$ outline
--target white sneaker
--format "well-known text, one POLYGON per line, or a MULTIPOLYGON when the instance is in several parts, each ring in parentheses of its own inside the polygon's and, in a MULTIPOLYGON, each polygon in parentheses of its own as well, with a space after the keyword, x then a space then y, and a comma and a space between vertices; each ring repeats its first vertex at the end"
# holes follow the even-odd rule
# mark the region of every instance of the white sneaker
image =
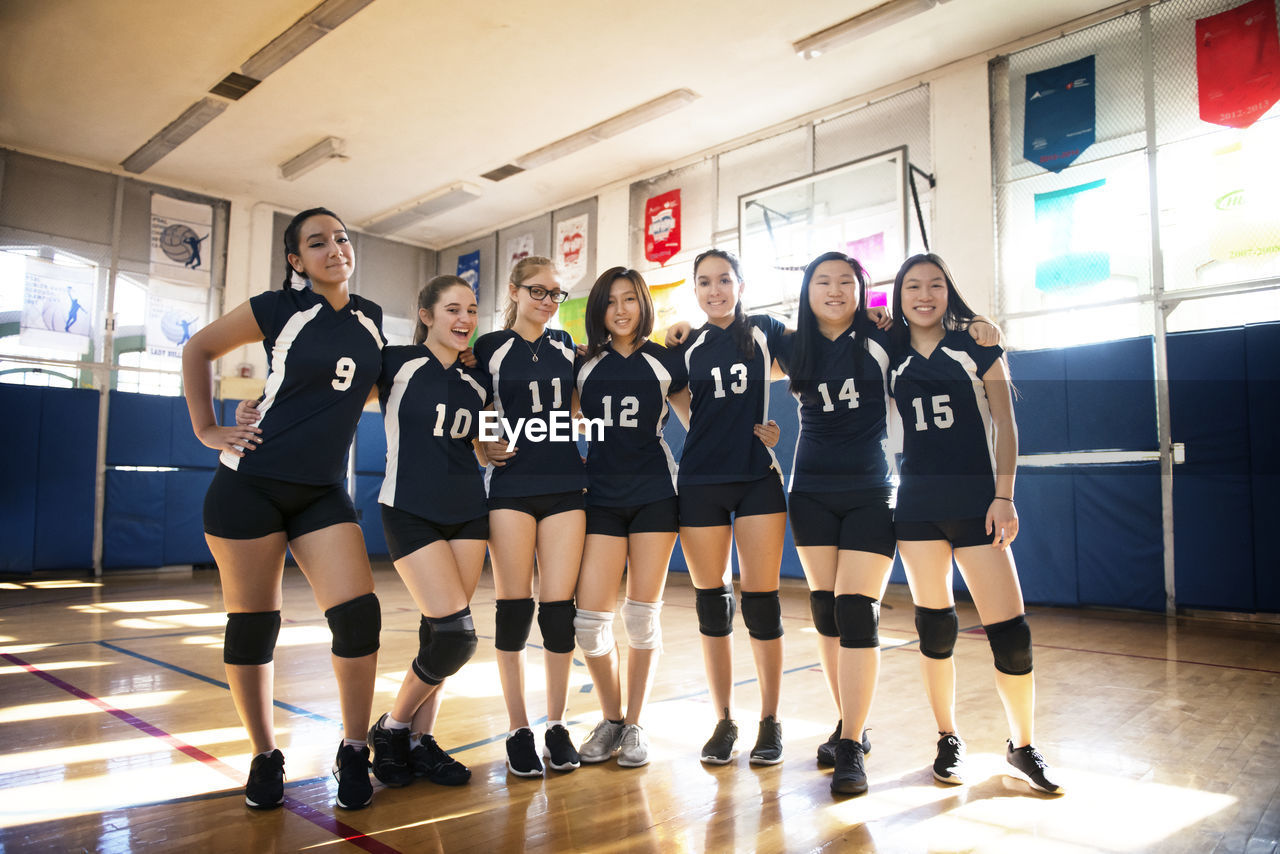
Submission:
POLYGON ((647 737, 641 727, 635 724, 623 726, 621 738, 620 749, 617 762, 620 767, 638 767, 647 764, 649 760, 648 752, 649 748, 647 737))
POLYGON ((587 763, 597 763, 607 761, 619 747, 623 737, 624 728, 622 724, 614 723, 606 719, 599 722, 579 750, 581 761, 587 763))

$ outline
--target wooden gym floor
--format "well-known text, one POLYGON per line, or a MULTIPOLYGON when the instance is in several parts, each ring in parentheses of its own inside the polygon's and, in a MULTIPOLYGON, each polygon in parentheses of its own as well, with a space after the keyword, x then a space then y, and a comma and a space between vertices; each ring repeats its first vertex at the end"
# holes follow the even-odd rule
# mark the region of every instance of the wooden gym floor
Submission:
MULTIPOLYGON (((329 769, 340 735, 325 623, 297 569, 289 569, 277 664, 277 726, 287 763, 286 806, 269 814, 246 810, 241 793, 250 756, 225 683, 220 650, 224 622, 216 572, 119 573, 102 582, 48 578, 0 580, 0 853, 23 851, 437 851, 763 851, 1274 852, 1280 828, 1280 631, 1274 626, 1101 611, 1031 608, 1039 693, 1037 743, 1069 790, 1064 797, 1045 798, 1002 772, 1005 723, 993 683, 989 650, 971 605, 960 604, 958 717, 969 748, 972 783, 957 788, 934 784, 930 771, 936 737, 918 673, 912 609, 905 588, 891 586, 882 614, 883 672, 872 720, 869 795, 835 800, 813 753, 836 719, 820 670, 803 581, 783 580, 783 611, 787 632, 782 704, 786 757, 782 765, 756 769, 745 762, 759 711, 746 631, 736 633, 737 718, 743 732, 739 762, 716 769, 699 764, 696 753, 712 728, 688 577, 672 575, 663 617, 666 648, 644 721, 651 740, 651 765, 627 771, 611 763, 535 780, 507 778, 502 741, 506 724, 493 658, 493 589, 487 573, 473 604, 482 645, 475 659, 449 683, 437 733, 440 742, 474 770, 470 785, 453 789, 420 782, 400 790, 377 789, 372 807, 358 813, 335 810, 329 769)), ((417 643, 417 615, 389 563, 374 566, 385 618, 376 714, 386 711, 417 643)), ((569 709, 577 741, 600 717, 585 668, 575 661, 569 709)), ((542 715, 540 651, 530 648, 530 713, 542 715)))

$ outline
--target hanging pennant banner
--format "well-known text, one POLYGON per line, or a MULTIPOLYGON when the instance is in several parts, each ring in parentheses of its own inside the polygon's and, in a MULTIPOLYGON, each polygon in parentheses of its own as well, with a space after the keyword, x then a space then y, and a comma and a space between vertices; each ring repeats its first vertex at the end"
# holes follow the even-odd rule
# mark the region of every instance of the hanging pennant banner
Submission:
POLYGON ((557 223, 555 238, 555 260, 563 275, 563 287, 571 291, 586 275, 587 270, 589 217, 586 213, 557 223))
POLYGON ((686 283, 684 278, 671 283, 651 286, 650 293, 654 307, 654 328, 649 339, 660 344, 664 343, 667 328, 684 317, 688 317, 696 308, 696 304, 690 305, 693 300, 691 292, 681 287, 686 283))
POLYGON ((72 267, 29 256, 25 261, 24 289, 19 341, 23 346, 53 348, 81 353, 87 352, 92 328, 96 269, 91 267, 72 267))
POLYGON ((1238 128, 1249 127, 1280 99, 1280 44, 1274 0, 1252 0, 1232 9, 1196 21, 1197 70, 1200 118, 1205 122, 1238 128))
POLYGON ((506 260, 506 271, 508 275, 517 263, 524 258, 532 255, 534 248, 534 235, 529 233, 509 237, 504 243, 503 254, 506 260))
POLYGON ((213 214, 211 206, 182 201, 153 193, 151 199, 151 228, 150 275, 172 281, 208 288, 210 283, 208 256, 213 214))
POLYGON ((478 301, 479 297, 478 291, 480 268, 480 249, 457 257, 456 275, 468 283, 471 287, 478 301))
POLYGON ((1106 250, 1108 215, 1104 190, 1107 181, 1103 179, 1073 187, 1035 195, 1036 251, 1035 289, 1046 292, 1100 283, 1111 277, 1109 254, 1106 250))
POLYGON ((1023 157, 1027 160, 1055 173, 1066 168, 1095 141, 1095 57, 1091 55, 1080 60, 1027 75, 1023 157))
POLYGON ((153 279, 148 284, 145 337, 148 354, 169 357, 180 357, 183 345, 204 323, 206 308, 207 292, 193 287, 169 284, 153 279))
POLYGON ((645 259, 662 264, 680 252, 681 244, 680 209, 681 201, 681 189, 675 189, 648 199, 646 203, 645 222, 645 259))

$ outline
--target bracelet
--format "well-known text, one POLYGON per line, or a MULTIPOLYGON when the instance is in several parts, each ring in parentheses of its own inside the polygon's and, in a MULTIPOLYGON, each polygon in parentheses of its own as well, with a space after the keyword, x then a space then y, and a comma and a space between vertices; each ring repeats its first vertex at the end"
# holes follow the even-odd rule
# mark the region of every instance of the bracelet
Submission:
POLYGON ((994 500, 1004 500, 1010 502, 1011 504, 1014 503, 1014 499, 1012 497, 994 496, 994 500))

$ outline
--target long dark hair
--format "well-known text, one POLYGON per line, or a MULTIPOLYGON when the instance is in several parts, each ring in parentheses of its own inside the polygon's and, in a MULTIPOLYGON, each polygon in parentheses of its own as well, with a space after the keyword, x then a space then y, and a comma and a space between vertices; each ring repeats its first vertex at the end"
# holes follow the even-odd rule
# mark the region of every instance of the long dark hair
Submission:
POLYGON ((588 296, 585 311, 585 327, 587 338, 587 350, 584 358, 590 359, 604 349, 611 337, 605 325, 605 319, 613 283, 620 279, 629 281, 634 287, 640 307, 640 316, 635 327, 635 343, 638 348, 652 334, 655 314, 653 302, 647 285, 640 273, 632 269, 618 266, 605 270, 593 284, 588 296))
MULTIPOLYGON (((755 345, 751 326, 743 307, 740 294, 735 294, 734 318, 727 330, 732 334, 737 348, 741 355, 748 359, 754 358, 755 345)), ((736 280, 740 285, 743 281, 740 264, 736 256, 729 252, 719 249, 709 249, 697 255, 694 260, 693 266, 695 289, 697 269, 704 260, 710 257, 722 259, 729 264, 736 280)))
POLYGON ((290 262, 288 255, 300 255, 300 233, 301 227, 306 220, 314 216, 321 215, 330 216, 339 221, 345 231, 346 225, 337 214, 325 207, 315 207, 303 211, 294 216, 284 231, 283 239, 285 254, 285 271, 281 290, 288 290, 292 285, 293 275, 297 272, 290 262))
POLYGON ((967 329, 975 314, 960 295, 949 269, 941 257, 933 253, 922 253, 910 257, 903 263, 895 277, 892 293, 892 313, 895 322, 890 332, 890 340, 896 354, 905 353, 910 344, 910 331, 909 324, 902 311, 902 289, 906 275, 914 266, 924 263, 934 264, 942 271, 947 287, 947 307, 943 316, 943 326, 945 330, 967 329))
MULTIPOLYGON (((425 309, 431 314, 441 295, 448 288, 461 285, 471 291, 471 286, 463 279, 455 275, 443 275, 432 278, 419 292, 417 303, 419 309, 425 309)), ((423 344, 428 334, 428 328, 421 319, 420 315, 416 315, 413 339, 414 344, 423 344)))
POLYGON ((852 268, 857 284, 857 306, 853 319, 853 328, 860 347, 855 352, 854 377, 859 376, 863 357, 866 351, 868 334, 872 325, 866 311, 868 278, 866 271, 856 259, 838 251, 831 251, 814 258, 805 269, 800 290, 797 324, 789 369, 790 389, 794 394, 802 394, 815 388, 819 366, 819 347, 822 334, 810 304, 810 283, 818 267, 827 261, 841 261, 852 268))

